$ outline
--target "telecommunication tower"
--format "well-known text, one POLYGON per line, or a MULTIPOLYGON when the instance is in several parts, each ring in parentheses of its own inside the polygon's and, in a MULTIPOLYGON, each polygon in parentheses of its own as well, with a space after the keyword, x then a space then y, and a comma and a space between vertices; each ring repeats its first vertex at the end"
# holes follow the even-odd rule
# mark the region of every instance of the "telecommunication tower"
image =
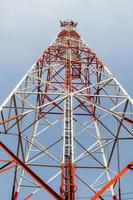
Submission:
MULTIPOLYGON (((0 135, 1 139, 0 146, 2 154, 0 160, 0 182, 5 176, 10 185, 10 190, 7 192, 10 200, 34 200, 51 199, 68 200, 89 199, 108 183, 115 175, 120 173, 122 167, 132 159, 133 131, 133 101, 114 76, 109 70, 101 61, 96 54, 84 41, 76 30, 77 24, 73 21, 65 21, 60 22, 61 30, 57 37, 48 47, 28 71, 4 102, 0 107, 0 135)), ((127 191, 130 177, 127 175, 125 180, 119 179, 109 186, 105 192, 96 198, 103 199, 121 200, 123 193, 127 191)))

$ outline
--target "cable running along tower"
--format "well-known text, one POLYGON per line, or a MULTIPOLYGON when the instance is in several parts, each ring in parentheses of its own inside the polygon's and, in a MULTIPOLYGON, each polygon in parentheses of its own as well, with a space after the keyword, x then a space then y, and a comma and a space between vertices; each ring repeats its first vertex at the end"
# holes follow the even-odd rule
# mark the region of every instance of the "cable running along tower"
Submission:
MULTIPOLYGON (((133 142, 133 101, 114 76, 108 69, 99 59, 91 48, 85 43, 76 30, 77 23, 70 21, 60 22, 61 26, 61 30, 56 38, 33 65, 0 107, 0 136, 1 140, 0 145, 1 150, 0 169, 0 181, 4 178, 5 182, 10 185, 10 190, 5 194, 1 191, 3 198, 14 200, 46 199, 78 200, 82 198, 89 199, 108 183, 128 162, 132 160, 131 154, 133 142)), ((120 179, 110 185, 103 195, 101 192, 97 199, 103 199, 122 200, 122 194, 128 190, 130 178, 126 174, 124 179, 120 179)))

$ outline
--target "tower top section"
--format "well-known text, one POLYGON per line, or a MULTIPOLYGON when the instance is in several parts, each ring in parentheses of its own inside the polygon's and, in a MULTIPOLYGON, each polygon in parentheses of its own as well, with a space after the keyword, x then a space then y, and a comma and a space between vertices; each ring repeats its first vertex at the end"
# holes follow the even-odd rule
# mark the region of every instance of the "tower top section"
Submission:
POLYGON ((63 31, 64 30, 68 30, 66 31, 75 30, 76 27, 78 23, 73 21, 73 20, 69 21, 60 21, 60 25, 63 31))
POLYGON ((80 38, 80 35, 77 33, 76 28, 76 27, 78 23, 73 21, 74 20, 69 20, 71 21, 60 21, 61 31, 58 36, 60 38, 68 37, 71 38, 80 38))

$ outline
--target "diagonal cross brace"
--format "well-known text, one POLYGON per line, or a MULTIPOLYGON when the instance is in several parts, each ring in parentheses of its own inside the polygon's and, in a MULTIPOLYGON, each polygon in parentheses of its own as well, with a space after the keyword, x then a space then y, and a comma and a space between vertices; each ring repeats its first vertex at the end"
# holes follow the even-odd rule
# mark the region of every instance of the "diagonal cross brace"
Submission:
MULTIPOLYGON (((132 161, 125 167, 117 174, 102 188, 92 197, 91 198, 90 200, 97 200, 100 196, 101 195, 112 185, 124 175, 129 169, 132 170, 133 170, 133 161, 132 161)), ((113 200, 117 200, 116 196, 113 196, 113 200)))
POLYGON ((9 156, 13 158, 15 162, 23 168, 36 182, 38 182, 39 185, 46 190, 47 190, 47 192, 51 194, 56 200, 62 200, 62 198, 49 186, 39 177, 26 165, 10 150, 9 150, 7 146, 5 146, 0 140, 0 146, 9 156))

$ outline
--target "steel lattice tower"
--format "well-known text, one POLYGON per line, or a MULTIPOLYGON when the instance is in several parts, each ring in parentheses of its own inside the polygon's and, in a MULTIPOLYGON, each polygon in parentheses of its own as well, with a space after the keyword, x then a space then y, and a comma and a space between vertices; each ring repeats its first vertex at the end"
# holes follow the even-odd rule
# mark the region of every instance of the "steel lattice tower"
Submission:
MULTIPOLYGON (((13 175, 6 176, 10 183, 9 199, 14 200, 26 200, 31 199, 35 200, 50 199, 77 200, 84 196, 88 199, 100 190, 106 184, 110 181, 115 174, 119 173, 124 163, 132 159, 131 150, 133 143, 133 101, 114 76, 82 39, 76 29, 77 23, 70 21, 65 21, 61 23, 61 30, 56 38, 33 65, 0 107, 0 135, 1 139, 0 146, 2 151, 0 162, 1 165, 0 170, 1 176, 9 172, 13 175)), ((106 191, 106 197, 101 195, 98 199, 122 199, 122 191, 127 190, 130 177, 125 180, 120 179, 106 191)))

